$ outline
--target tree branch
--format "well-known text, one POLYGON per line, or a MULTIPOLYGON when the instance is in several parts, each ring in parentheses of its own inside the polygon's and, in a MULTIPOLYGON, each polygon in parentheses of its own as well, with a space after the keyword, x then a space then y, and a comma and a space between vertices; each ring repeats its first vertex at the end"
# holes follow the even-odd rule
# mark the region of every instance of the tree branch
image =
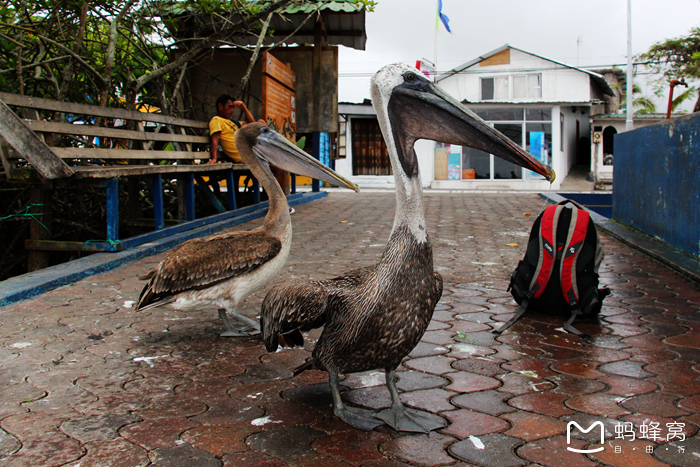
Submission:
MULTIPOLYGON (((243 22, 243 20, 235 23, 231 21, 227 21, 222 28, 196 44, 177 59, 164 66, 143 75, 130 83, 131 92, 135 93, 148 82, 152 80, 163 76, 179 68, 183 64, 192 60, 201 52, 205 49, 209 47, 221 38, 232 34, 243 22)), ((262 7, 256 15, 249 19, 259 19, 265 17, 290 3, 293 0, 276 0, 262 7)))

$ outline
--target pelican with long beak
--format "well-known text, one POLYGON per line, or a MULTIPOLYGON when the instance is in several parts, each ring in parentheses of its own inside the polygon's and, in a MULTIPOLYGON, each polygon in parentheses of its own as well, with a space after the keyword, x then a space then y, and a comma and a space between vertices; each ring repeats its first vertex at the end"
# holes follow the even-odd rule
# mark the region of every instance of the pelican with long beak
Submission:
POLYGON ((283 191, 270 170, 270 165, 295 173, 359 191, 359 187, 324 165, 262 123, 253 123, 244 126, 235 133, 235 143, 244 162, 268 194, 269 208, 262 226, 248 231, 227 231, 199 239, 189 240, 169 251, 164 260, 141 279, 149 280, 140 295, 136 310, 168 304, 177 310, 190 310, 212 305, 218 307, 220 316, 226 328, 222 336, 246 336, 259 333, 257 322, 237 313, 237 307, 247 296, 261 288, 281 270, 289 255, 292 239, 292 227, 288 204, 283 191), (228 318, 229 314, 246 327, 238 330, 233 327, 228 318), (254 331, 245 332, 246 328, 254 331))
POLYGON ((371 84, 372 101, 386 142, 395 178, 397 204, 393 229, 382 257, 376 265, 355 270, 335 278, 319 281, 281 283, 270 290, 263 301, 260 320, 263 339, 268 352, 275 351, 279 345, 303 345, 303 331, 323 326, 323 331, 314 348, 310 360, 296 370, 315 368, 328 371, 335 414, 353 426, 369 431, 384 421, 397 431, 427 432, 445 426, 445 421, 441 417, 405 408, 400 399, 396 384, 396 368, 418 343, 426 330, 442 292, 442 278, 433 268, 433 255, 425 221, 420 174, 414 143, 422 138, 480 149, 543 175, 550 181, 554 179, 553 171, 538 161, 424 77, 418 70, 403 64, 393 64, 382 68, 373 78, 371 84), (367 411, 344 405, 338 383, 338 375, 384 368, 386 375, 386 383, 392 399, 391 408, 369 416, 367 411))

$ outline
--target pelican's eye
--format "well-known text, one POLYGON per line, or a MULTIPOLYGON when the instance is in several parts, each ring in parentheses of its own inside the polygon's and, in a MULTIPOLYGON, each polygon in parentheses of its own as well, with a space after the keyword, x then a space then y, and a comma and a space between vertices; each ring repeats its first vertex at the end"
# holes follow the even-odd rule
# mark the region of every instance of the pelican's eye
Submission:
POLYGON ((406 73, 405 77, 404 77, 406 82, 412 82, 416 80, 416 75, 413 73, 406 73))

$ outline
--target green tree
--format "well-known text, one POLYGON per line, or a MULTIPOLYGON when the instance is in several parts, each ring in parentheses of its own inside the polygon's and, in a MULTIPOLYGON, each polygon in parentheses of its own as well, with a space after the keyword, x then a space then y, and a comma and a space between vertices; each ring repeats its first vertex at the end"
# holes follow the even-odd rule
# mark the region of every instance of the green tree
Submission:
MULTIPOLYGON (((643 62, 651 71, 660 75, 655 84, 658 93, 667 89, 671 80, 678 79, 683 79, 687 82, 700 79, 700 28, 692 28, 689 35, 656 43, 650 47, 649 51, 638 56, 637 59, 643 62)), ((694 112, 700 111, 700 94, 694 108, 694 112)), ((688 91, 692 91, 689 95, 696 93, 697 88, 690 85, 688 91)))
MULTIPOLYGON (((86 0, 11 0, 0 6, 0 89, 4 91, 76 102, 86 102, 105 106, 124 105, 133 109, 137 104, 155 105, 167 112, 186 85, 187 69, 193 66, 207 49, 222 45, 240 48, 250 55, 250 69, 257 60, 263 36, 273 34, 267 29, 271 18, 290 5, 307 4, 312 5, 307 19, 314 17, 320 8, 331 0, 86 0), (256 47, 240 47, 231 38, 242 35, 260 38, 256 47), (190 30, 191 34, 182 34, 182 30, 190 30)), ((351 0, 362 8, 371 11, 375 3, 369 0, 351 0)))

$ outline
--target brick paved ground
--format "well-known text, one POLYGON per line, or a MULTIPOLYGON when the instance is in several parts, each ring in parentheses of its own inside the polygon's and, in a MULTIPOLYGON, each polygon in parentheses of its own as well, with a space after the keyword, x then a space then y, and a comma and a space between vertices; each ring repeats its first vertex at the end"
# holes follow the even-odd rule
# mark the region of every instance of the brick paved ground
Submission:
MULTIPOLYGON (((135 278, 161 259, 152 257, 0 310, 0 464, 10 466, 334 466, 472 465, 619 466, 700 465, 700 338, 700 287, 603 234, 607 254, 602 267, 602 283, 612 289, 599 322, 578 326, 595 337, 586 342, 557 330, 562 321, 538 316, 525 317, 500 338, 489 332, 512 313, 516 306, 505 289, 509 275, 523 254, 530 226, 543 204, 533 194, 427 194, 426 211, 435 252, 435 263, 445 280, 445 290, 427 334, 400 369, 402 397, 407 405, 439 414, 449 422, 446 428, 430 435, 398 434, 384 427, 369 433, 356 431, 332 416, 326 373, 310 371, 293 378, 291 370, 310 354, 300 349, 267 354, 258 339, 223 339, 215 309, 185 316, 163 308, 137 314, 130 307, 144 284, 135 278), (593 449, 601 446, 599 432, 575 433, 567 446, 567 423, 574 420, 585 429, 599 419, 606 427, 604 451, 586 455, 566 451, 566 447, 593 449)), ((298 207, 293 219, 295 234, 292 255, 282 278, 324 278, 376 262, 394 221, 392 193, 333 194, 326 199, 298 207)), ((344 396, 351 403, 373 408, 386 407, 390 401, 380 373, 348 376, 344 396)), ((255 317, 263 292, 249 298, 243 312, 255 317)))

